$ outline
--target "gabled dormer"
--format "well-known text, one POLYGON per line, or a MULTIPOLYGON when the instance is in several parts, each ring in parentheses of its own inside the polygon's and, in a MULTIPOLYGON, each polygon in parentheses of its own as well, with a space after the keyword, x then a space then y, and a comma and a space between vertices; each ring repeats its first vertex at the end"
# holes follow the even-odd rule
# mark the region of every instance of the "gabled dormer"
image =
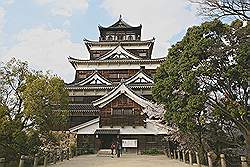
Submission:
POLYGON ((130 85, 134 84, 136 85, 139 84, 152 84, 154 83, 153 78, 152 78, 148 75, 145 73, 143 68, 141 68, 135 75, 125 81, 125 84, 129 85, 132 84, 130 85))
POLYGON ((79 82, 75 83, 74 86, 84 86, 88 85, 90 86, 93 85, 91 86, 99 85, 97 86, 106 85, 112 85, 112 82, 105 78, 100 74, 99 75, 98 71, 95 71, 93 74, 79 82))
POLYGON ((144 108, 148 106, 152 106, 152 103, 145 98, 136 94, 136 93, 126 86, 124 82, 121 82, 119 85, 107 94, 99 99, 93 101, 93 105, 95 106, 99 106, 97 107, 102 108, 108 104, 115 99, 122 95, 128 96, 127 97, 135 102, 139 105, 144 108))
POLYGON ((118 45, 118 46, 114 48, 114 49, 109 52, 98 58, 98 60, 108 60, 106 59, 110 60, 127 59, 141 59, 140 57, 129 52, 120 45, 118 45))

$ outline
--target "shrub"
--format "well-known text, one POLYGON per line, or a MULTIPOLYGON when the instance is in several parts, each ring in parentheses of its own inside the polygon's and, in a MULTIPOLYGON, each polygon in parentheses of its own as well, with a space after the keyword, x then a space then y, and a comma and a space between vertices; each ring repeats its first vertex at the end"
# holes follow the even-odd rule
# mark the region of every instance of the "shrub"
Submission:
POLYGON ((148 155, 156 155, 163 154, 163 152, 157 149, 147 149, 149 150, 145 150, 143 153, 143 154, 148 155))

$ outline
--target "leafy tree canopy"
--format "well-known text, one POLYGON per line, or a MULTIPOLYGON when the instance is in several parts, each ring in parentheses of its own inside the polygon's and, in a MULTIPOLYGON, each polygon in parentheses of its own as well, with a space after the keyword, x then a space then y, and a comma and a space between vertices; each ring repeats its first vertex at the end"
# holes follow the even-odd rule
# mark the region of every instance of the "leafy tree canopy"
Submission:
POLYGON ((64 82, 59 78, 48 73, 45 74, 41 72, 33 71, 29 70, 27 62, 23 62, 13 59, 5 64, 1 64, 0 69, 0 151, 1 149, 0 156, 9 159, 16 159, 22 154, 26 155, 29 154, 33 154, 37 152, 39 148, 42 148, 56 144, 58 138, 51 132, 54 130, 63 130, 67 122, 67 104, 68 94, 64 87, 64 82))
POLYGON ((211 123, 216 120, 216 124, 232 122, 243 133, 248 146, 249 153, 250 138, 250 129, 249 96, 248 83, 250 80, 249 76, 250 34, 250 24, 243 26, 242 22, 238 20, 234 21, 231 25, 224 24, 218 20, 203 23, 199 26, 194 26, 188 29, 186 34, 181 41, 172 46, 169 50, 166 60, 157 70, 155 77, 155 85, 153 89, 153 95, 157 102, 164 104, 167 111, 165 117, 168 122, 177 126, 181 131, 190 133, 199 132, 204 133, 201 128, 205 124, 211 123))

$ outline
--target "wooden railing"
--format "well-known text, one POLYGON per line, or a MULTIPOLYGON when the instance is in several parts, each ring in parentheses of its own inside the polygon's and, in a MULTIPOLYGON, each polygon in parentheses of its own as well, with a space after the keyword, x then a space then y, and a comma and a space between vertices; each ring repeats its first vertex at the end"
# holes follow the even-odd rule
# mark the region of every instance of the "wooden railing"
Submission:
MULTIPOLYGON (((166 152, 166 155, 170 158, 175 159, 182 162, 187 163, 191 164, 189 165, 194 165, 194 163, 199 167, 204 166, 206 165, 201 164, 200 159, 198 152, 194 152, 189 150, 176 150, 170 151, 169 148, 166 152)), ((225 157, 225 154, 220 154, 220 160, 216 166, 213 166, 212 155, 213 154, 209 152, 208 154, 207 152, 207 161, 208 167, 214 167, 218 166, 223 167, 231 167, 235 166, 242 167, 248 167, 247 160, 245 156, 241 156, 237 165, 235 163, 234 165, 229 163, 225 157)))
MULTIPOLYGON (((42 163, 43 167, 47 167, 50 164, 55 164, 59 161, 69 160, 69 159, 74 157, 78 155, 74 153, 72 149, 68 148, 66 149, 62 149, 58 148, 60 149, 55 149, 48 151, 46 151, 42 154, 37 154, 33 156, 27 156, 23 155, 20 157, 19 166, 20 167, 25 167, 27 162, 33 162, 33 167, 37 167, 41 165, 42 164, 38 164, 41 163, 42 160, 42 163)), ((8 167, 8 163, 5 158, 0 158, 0 167, 8 167)))

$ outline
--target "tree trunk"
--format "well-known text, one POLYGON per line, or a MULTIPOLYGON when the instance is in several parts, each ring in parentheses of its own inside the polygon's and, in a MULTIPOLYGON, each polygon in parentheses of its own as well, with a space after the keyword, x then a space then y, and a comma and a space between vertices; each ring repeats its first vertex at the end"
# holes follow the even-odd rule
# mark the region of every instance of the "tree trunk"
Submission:
POLYGON ((206 157, 206 153, 204 148, 202 144, 202 141, 200 145, 199 143, 198 149, 198 152, 200 160, 200 162, 201 164, 206 165, 207 163, 206 157))
POLYGON ((247 154, 247 162, 250 167, 250 130, 248 130, 246 134, 246 140, 247 154))
POLYGON ((206 165, 207 163, 207 156, 206 151, 204 147, 204 145, 202 141, 202 133, 200 133, 199 143, 200 141, 200 143, 198 151, 200 157, 200 161, 202 165, 203 164, 206 165))

